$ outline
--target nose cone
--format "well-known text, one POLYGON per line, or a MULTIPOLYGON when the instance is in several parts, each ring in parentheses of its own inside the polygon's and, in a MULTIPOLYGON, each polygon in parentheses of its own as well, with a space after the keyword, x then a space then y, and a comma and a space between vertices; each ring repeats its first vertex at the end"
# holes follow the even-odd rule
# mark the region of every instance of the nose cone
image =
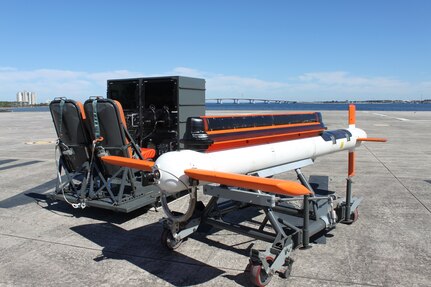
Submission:
POLYGON ((201 153, 193 151, 187 150, 178 151, 170 152, 164 154, 159 157, 155 163, 155 169, 159 171, 160 175, 158 183, 157 183, 162 192, 166 194, 174 194, 187 189, 190 188, 189 183, 189 178, 185 175, 184 170, 191 168, 197 168, 201 157, 201 153))
POLYGON ((189 188, 188 184, 188 180, 187 176, 183 175, 179 176, 167 171, 159 169, 160 175, 160 177, 158 185, 162 192, 168 194, 174 194, 183 190, 185 190, 189 188))

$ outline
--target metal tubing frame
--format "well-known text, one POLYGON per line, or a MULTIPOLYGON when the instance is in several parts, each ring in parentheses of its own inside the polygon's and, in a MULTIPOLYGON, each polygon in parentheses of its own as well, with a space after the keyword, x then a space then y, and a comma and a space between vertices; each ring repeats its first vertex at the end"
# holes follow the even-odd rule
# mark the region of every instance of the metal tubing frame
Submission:
POLYGON ((348 177, 346 180, 346 196, 345 209, 344 220, 341 221, 344 223, 352 223, 353 221, 351 218, 351 214, 352 196, 352 181, 351 177, 348 177))
MULTIPOLYGON (((69 190, 65 193, 66 198, 73 203, 82 203, 87 205, 107 209, 117 210, 123 212, 130 212, 120 208, 116 208, 114 207, 120 205, 125 201, 134 200, 136 193, 136 188, 140 185, 136 183, 136 178, 131 168, 124 167, 120 168, 113 176, 108 179, 106 179, 100 171, 96 163, 94 162, 89 166, 83 166, 78 171, 71 173, 66 170, 63 163, 62 158, 60 158, 59 165, 59 174, 63 170, 66 177, 66 181, 60 184, 60 180, 57 178, 56 189, 51 198, 64 201, 63 196, 56 196, 61 194, 61 189, 68 187, 69 190), (116 177, 119 181, 119 187, 117 195, 114 195, 112 188, 110 184, 116 177), (78 189, 73 182, 73 180, 78 174, 82 174, 83 178, 81 183, 82 187, 78 189), (125 196, 124 193, 125 189, 129 184, 131 188, 131 192, 130 196, 125 196), (114 208, 107 207, 107 202, 103 199, 109 199, 114 208), (100 186, 95 190, 96 179, 100 181, 100 186), (92 173, 88 181, 87 180, 88 171, 92 173), (108 192, 102 197, 100 197, 102 192, 108 192), (100 201, 100 204, 96 203, 100 201)), ((140 202, 147 203, 147 201, 142 200, 142 194, 140 194, 135 198, 140 202)), ((152 199, 154 198, 153 202, 157 201, 156 197, 152 191, 148 193, 152 199)), ((147 205, 145 204, 139 207, 147 205)))
POLYGON ((298 167, 295 171, 299 180, 301 183, 303 185, 312 192, 313 196, 315 193, 313 189, 301 171, 300 167, 299 169, 298 167))
POLYGON ((223 229, 243 235, 250 237, 268 242, 272 242, 275 240, 276 236, 267 232, 256 229, 238 224, 228 223, 219 219, 213 219, 207 218, 201 223, 206 223, 211 225, 217 228, 223 229))
POLYGON ((301 248, 306 249, 311 248, 311 246, 309 244, 309 199, 308 200, 309 196, 307 195, 305 195, 303 201, 303 234, 302 232, 303 238, 302 237, 303 244, 302 242, 303 247, 301 248))
MULTIPOLYGON (((243 235, 271 243, 271 245, 267 247, 265 251, 262 251, 251 249, 250 254, 250 259, 253 264, 260 264, 267 274, 273 275, 277 271, 283 270, 285 263, 289 257, 293 246, 292 235, 286 235, 283 229, 284 222, 278 218, 270 207, 262 206, 251 204, 252 205, 261 208, 265 213, 265 218, 259 228, 257 229, 238 224, 226 222, 221 219, 203 217, 201 222, 208 224, 214 227, 231 231, 243 235), (263 230, 264 226, 269 221, 275 233, 271 233, 263 230), (273 262, 267 262, 268 256, 273 258, 273 262)), ((210 210, 217 207, 216 203, 218 199, 216 196, 213 196, 204 213, 204 214, 208 215, 212 212, 210 210)), ((295 231, 299 232, 298 228, 295 227, 295 231)), ((189 230, 186 231, 191 234, 189 230)))
MULTIPOLYGON (((301 184, 311 191, 312 195, 306 195, 302 197, 303 203, 303 209, 280 205, 290 200, 289 198, 281 197, 268 193, 263 193, 258 190, 254 191, 245 190, 211 184, 204 186, 204 194, 211 195, 211 199, 206 206, 201 217, 200 224, 208 224, 219 229, 223 229, 257 239, 272 243, 265 251, 251 250, 250 260, 255 263, 260 261, 262 267, 267 273, 272 275, 287 260, 294 245, 302 245, 302 249, 306 249, 311 248, 310 241, 310 237, 315 235, 322 231, 327 230, 327 223, 322 219, 316 217, 320 208, 326 208, 326 205, 319 205, 317 201, 324 200, 330 200, 330 196, 315 196, 315 192, 310 184, 302 173, 299 166, 295 171, 301 184), (223 209, 223 203, 218 204, 218 198, 224 198, 234 202, 240 202, 246 205, 252 206, 264 211, 265 217, 257 229, 236 223, 227 222, 222 219, 223 215, 238 209, 238 206, 226 204, 223 209), (293 223, 289 222, 289 217, 294 217, 303 220, 302 227, 298 227, 293 223), (269 221, 274 233, 263 230, 269 221), (276 260, 271 264, 266 262, 266 256, 272 256, 276 260), (313 220, 310 225, 310 203, 312 204, 313 212, 313 220), (292 232, 287 235, 284 229, 286 227, 292 232), (281 242, 282 249, 279 248, 281 242)), ((351 181, 349 177, 346 197, 348 206, 350 207, 351 201, 351 181)), ((190 236, 195 230, 195 224, 185 229, 182 235, 190 236)), ((345 213, 349 212, 350 217, 350 210, 345 213)))
POLYGON ((280 224, 276 219, 274 215, 273 210, 270 208, 265 208, 263 209, 266 215, 266 219, 267 217, 268 219, 276 233, 276 234, 280 234, 283 238, 287 236, 286 235, 280 224))

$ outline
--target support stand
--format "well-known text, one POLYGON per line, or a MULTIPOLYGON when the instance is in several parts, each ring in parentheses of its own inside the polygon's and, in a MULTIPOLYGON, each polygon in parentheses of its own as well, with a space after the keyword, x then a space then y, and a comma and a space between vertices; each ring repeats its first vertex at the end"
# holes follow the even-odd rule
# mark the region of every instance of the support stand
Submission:
POLYGON ((344 214, 344 218, 341 222, 346 224, 350 224, 353 223, 354 219, 353 221, 351 214, 352 196, 352 192, 351 188, 352 182, 351 176, 346 179, 346 198, 344 214))

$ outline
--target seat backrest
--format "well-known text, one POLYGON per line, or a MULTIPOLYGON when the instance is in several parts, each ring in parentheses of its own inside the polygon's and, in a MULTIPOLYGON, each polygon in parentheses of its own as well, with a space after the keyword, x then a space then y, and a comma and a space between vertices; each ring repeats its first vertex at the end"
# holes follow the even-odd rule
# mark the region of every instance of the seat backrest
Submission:
MULTIPOLYGON (((90 128, 92 139, 104 138, 99 143, 105 150, 107 152, 111 155, 126 157, 132 157, 132 152, 126 134, 126 124, 122 107, 119 102, 108 99, 96 98, 98 99, 89 99, 84 104, 84 108, 90 128)), ((105 164, 105 174, 112 175, 117 171, 119 167, 105 164)))
POLYGON ((86 119, 82 103, 64 98, 57 98, 50 103, 49 107, 60 145, 60 149, 63 157, 65 166, 69 172, 74 172, 80 169, 84 163, 89 161, 90 155, 90 149, 89 148, 91 144, 86 128, 85 121, 86 119))

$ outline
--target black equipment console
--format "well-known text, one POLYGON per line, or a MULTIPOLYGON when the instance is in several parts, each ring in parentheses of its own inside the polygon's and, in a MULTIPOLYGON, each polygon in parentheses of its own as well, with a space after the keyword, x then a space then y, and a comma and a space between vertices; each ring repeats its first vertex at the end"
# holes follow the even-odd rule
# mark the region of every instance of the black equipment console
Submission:
POLYGON ((170 151, 179 150, 182 146, 179 141, 184 135, 186 128, 186 122, 188 117, 204 116, 205 112, 205 80, 203 79, 175 76, 167 77, 141 78, 128 79, 108 80, 107 85, 107 98, 119 101, 123 108, 129 132, 135 140, 141 147, 152 148, 156 150, 156 157, 166 152, 170 151))

